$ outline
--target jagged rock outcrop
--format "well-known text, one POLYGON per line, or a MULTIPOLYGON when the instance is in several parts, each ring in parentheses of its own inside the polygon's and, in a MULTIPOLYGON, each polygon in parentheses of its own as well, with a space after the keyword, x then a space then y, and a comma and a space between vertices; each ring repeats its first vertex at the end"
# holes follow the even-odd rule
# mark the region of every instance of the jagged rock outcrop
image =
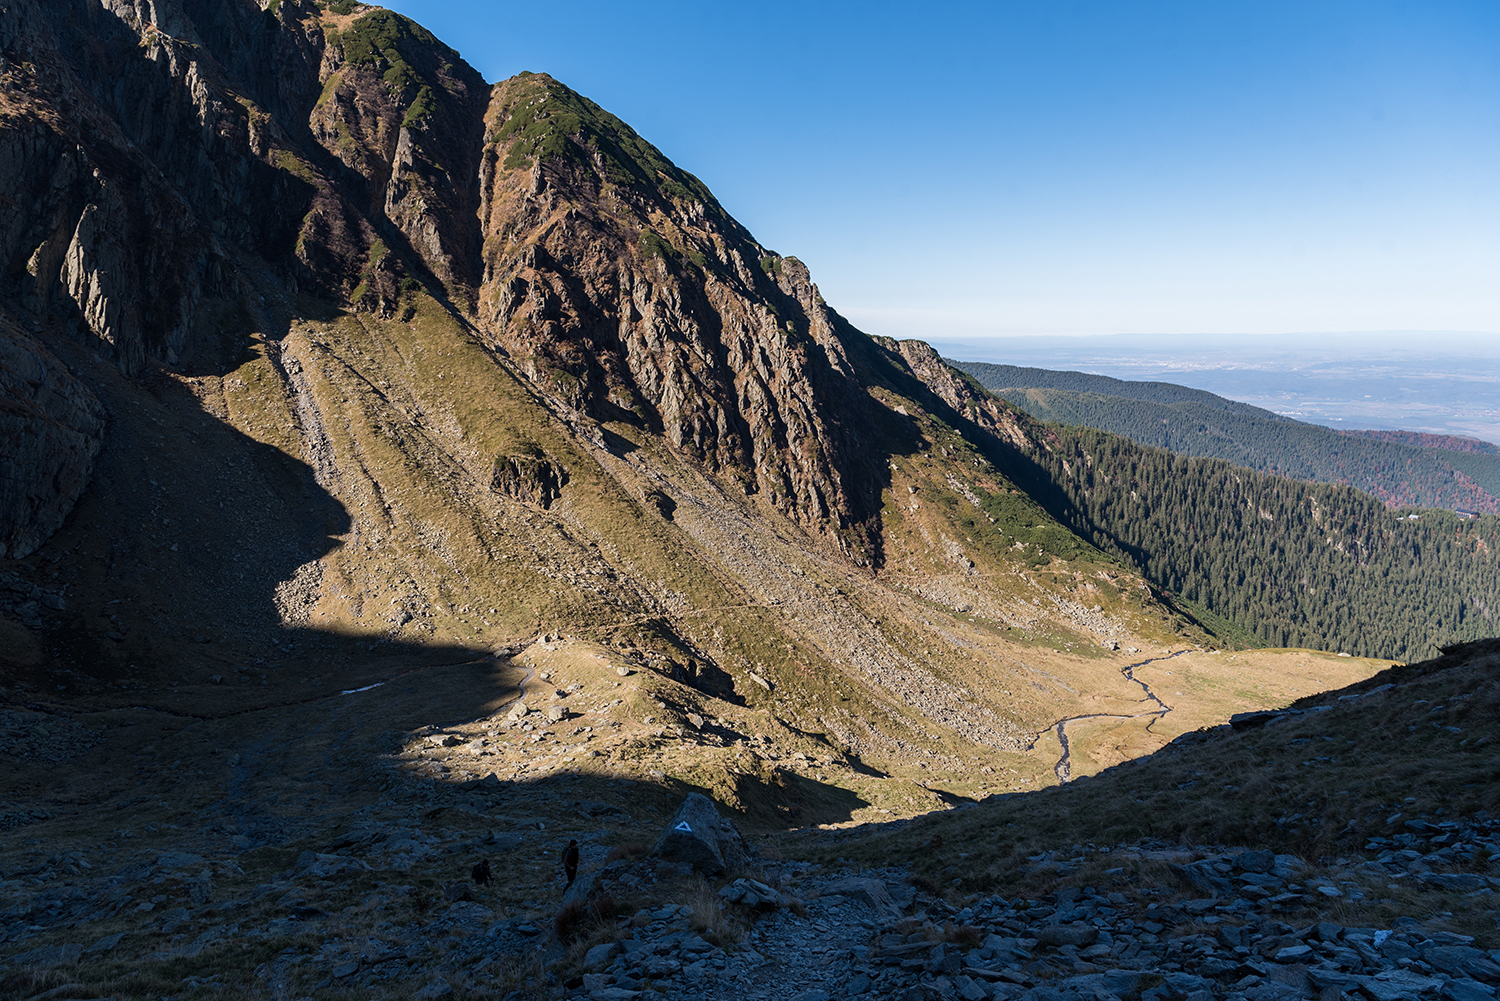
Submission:
POLYGON ((516 455, 504 456, 497 458, 491 484, 492 489, 514 500, 548 509, 559 498, 569 479, 567 469, 541 454, 524 453, 516 455))
POLYGON ((614 116, 543 74, 525 74, 496 86, 486 118, 486 144, 480 179, 484 248, 478 319, 496 343, 550 394, 600 419, 630 419, 662 434, 674 446, 811 527, 832 526, 859 550, 870 542, 874 477, 861 455, 858 417, 867 404, 854 377, 840 320, 824 304, 801 262, 762 249, 720 206, 699 180, 675 166, 614 116))
POLYGON ((1036 447, 1026 428, 1031 422, 1010 405, 975 386, 971 379, 947 364, 929 344, 915 339, 889 343, 926 387, 957 413, 987 432, 1027 453, 1036 447))

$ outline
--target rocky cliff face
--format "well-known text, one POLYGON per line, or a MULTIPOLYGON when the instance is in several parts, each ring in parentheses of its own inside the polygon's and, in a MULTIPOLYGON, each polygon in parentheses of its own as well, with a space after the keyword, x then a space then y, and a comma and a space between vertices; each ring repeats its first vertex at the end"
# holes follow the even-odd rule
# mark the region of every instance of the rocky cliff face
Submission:
POLYGON ((59 526, 88 482, 95 457, 101 447, 104 422, 100 401, 50 352, 35 340, 10 328, 0 340, 0 452, 6 460, 0 470, 0 558, 20 559, 33 553, 59 526))
POLYGON ((864 559, 873 536, 875 472, 862 460, 858 427, 868 405, 850 366, 847 346, 802 263, 764 250, 724 211, 700 181, 676 167, 615 117, 545 75, 526 74, 496 86, 486 118, 480 213, 484 238, 478 320, 494 341, 548 392, 595 417, 633 420, 810 527, 842 529, 864 559))
POLYGON ((80 336, 132 375, 154 361, 215 371, 228 361, 204 314, 263 285, 266 265, 285 285, 389 316, 420 286, 445 299, 552 398, 595 419, 629 419, 816 532, 829 531, 859 563, 876 558, 878 470, 863 459, 858 427, 865 400, 850 368, 846 340, 800 262, 768 252, 726 214, 705 188, 608 113, 544 75, 526 74, 487 90, 478 75, 424 29, 390 12, 355 4, 221 0, 200 4, 31 0, 0 12, 6 103, 0 134, 0 177, 12 207, 0 229, 11 304, 65 336, 80 336))

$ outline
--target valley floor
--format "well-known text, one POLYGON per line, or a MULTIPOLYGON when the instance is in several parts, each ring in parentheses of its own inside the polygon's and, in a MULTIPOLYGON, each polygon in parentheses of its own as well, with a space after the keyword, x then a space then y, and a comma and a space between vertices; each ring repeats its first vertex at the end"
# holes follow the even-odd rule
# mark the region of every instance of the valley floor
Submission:
MULTIPOLYGON (((882 787, 912 783, 762 730, 720 708, 664 725, 663 679, 553 636, 506 661, 414 666, 354 690, 322 692, 253 712, 207 719, 131 705, 69 715, 14 701, 0 710, 17 766, 8 779, 0 856, 0 988, 14 998, 360 998, 549 996, 727 998, 1105 998, 1491 998, 1500 974, 1495 948, 1496 826, 1486 815, 1394 815, 1384 833, 1320 858, 1182 842, 1060 843, 1015 865, 1008 885, 982 887, 964 860, 1012 836, 999 814, 984 842, 899 839, 919 827, 869 804, 901 802, 882 787), (755 854, 742 869, 713 879, 655 860, 647 851, 689 789, 692 766, 721 801, 737 797, 755 854), (571 944, 555 941, 562 892, 561 849, 574 837, 608 904, 566 927, 571 944), (754 762, 774 759, 794 776, 779 792, 756 785, 754 762), (474 886, 469 869, 483 858, 493 867, 492 883, 474 886), (775 812, 776 795, 806 813, 800 825, 775 812), (768 899, 745 898, 734 879, 759 881, 768 899), (884 863, 860 861, 883 836, 884 863)), ((1134 673, 1156 696, 1177 699, 1195 685, 1194 664, 1249 654, 1198 654, 1143 665, 1134 673)), ((944 802, 939 788, 922 823, 987 816, 996 802, 1018 803, 1038 793, 944 802)), ((1067 726, 1072 758, 1105 742, 1088 734, 1097 721, 1067 726)))

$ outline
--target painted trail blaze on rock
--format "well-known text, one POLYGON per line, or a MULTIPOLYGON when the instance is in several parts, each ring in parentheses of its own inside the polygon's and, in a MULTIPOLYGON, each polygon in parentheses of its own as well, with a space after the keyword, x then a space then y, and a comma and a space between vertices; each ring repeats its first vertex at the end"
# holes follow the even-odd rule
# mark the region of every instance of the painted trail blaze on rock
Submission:
POLYGON ((654 847, 653 853, 665 858, 691 864, 694 869, 710 874, 721 872, 726 868, 724 848, 721 844, 721 818, 713 802, 701 793, 691 793, 683 802, 654 847))

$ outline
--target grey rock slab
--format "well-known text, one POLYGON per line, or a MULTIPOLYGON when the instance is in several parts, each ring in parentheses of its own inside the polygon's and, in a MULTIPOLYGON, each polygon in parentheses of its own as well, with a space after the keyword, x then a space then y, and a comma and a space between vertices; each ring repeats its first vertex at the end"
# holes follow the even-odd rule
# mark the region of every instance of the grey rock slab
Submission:
POLYGON ((438 977, 431 981, 417 992, 414 996, 419 1001, 427 1001, 452 995, 454 989, 444 978, 438 977))
MULTIPOLYGON (((995 964, 1006 964, 1031 960, 1032 955, 1028 947, 1021 939, 994 935, 990 935, 984 941, 982 948, 991 952, 995 964)), ((1026 940, 1032 942, 1036 940, 1026 940)))
POLYGON ((1099 931, 1094 925, 1081 922, 1068 924, 1046 925, 1036 930, 1035 934, 1038 942, 1045 945, 1084 947, 1092 944, 1098 939, 1099 931))
POLYGON ((1338 942, 1345 930, 1343 926, 1330 922, 1319 922, 1315 927, 1316 934, 1319 940, 1326 943, 1338 942))
POLYGON ((700 954, 710 952, 716 947, 699 936, 695 935, 684 940, 681 946, 682 951, 691 954, 700 954))
POLYGON ((124 936, 122 932, 103 937, 83 951, 87 953, 97 953, 108 952, 114 949, 124 936))
POLYGON ((1448 981, 1441 990, 1440 996, 1446 1001, 1491 1001, 1495 996, 1494 990, 1473 980, 1462 979, 1448 981))
POLYGON ((878 912, 882 920, 892 920, 899 916, 900 910, 886 885, 882 880, 866 877, 846 877, 824 887, 824 894, 838 894, 862 899, 878 912))
POLYGON ((1500 967, 1482 950, 1469 946, 1454 945, 1429 947, 1421 951, 1421 959, 1435 969, 1456 976, 1492 983, 1500 982, 1500 967))
POLYGON ((1160 976, 1149 971, 1120 969, 1107 971, 1101 975, 1102 989, 1119 997, 1132 992, 1138 993, 1164 982, 1160 976))
POLYGON ((1186 865, 1170 864, 1168 869, 1195 889, 1213 896, 1232 896, 1234 892, 1233 883, 1214 869, 1212 860, 1203 860, 1186 865))
POLYGON ((1423 994, 1436 992, 1443 986, 1443 981, 1402 970, 1388 970, 1371 977, 1361 978, 1360 989, 1375 1001, 1408 1001, 1423 994))
POLYGON ((1426 873, 1418 875, 1418 880, 1422 883, 1457 892, 1472 892, 1490 888, 1491 880, 1485 876, 1473 873, 1426 873))
POLYGON ((1276 982, 1266 982, 1249 987, 1244 991, 1243 996, 1248 1001, 1303 1001, 1304 993, 1288 985, 1276 982))
POLYGON ((623 950, 619 942, 610 942, 592 946, 585 955, 583 967, 590 972, 597 972, 604 969, 614 957, 623 950))
POLYGON ((962 982, 957 984, 959 997, 966 1001, 988 1001, 992 994, 976 981, 966 978, 962 978, 962 982))
POLYGON ((40 947, 14 956, 10 961, 14 966, 52 966, 76 963, 83 952, 83 945, 74 943, 40 947))
POLYGON ((770 906, 778 908, 790 906, 792 900, 779 891, 759 881, 747 878, 740 878, 719 890, 718 896, 731 903, 737 903, 753 908, 770 906))
POLYGON ((1212 983, 1206 979, 1189 973, 1181 972, 1169 972, 1164 975, 1167 984, 1172 991, 1180 995, 1189 995, 1195 992, 1212 989, 1212 983))

